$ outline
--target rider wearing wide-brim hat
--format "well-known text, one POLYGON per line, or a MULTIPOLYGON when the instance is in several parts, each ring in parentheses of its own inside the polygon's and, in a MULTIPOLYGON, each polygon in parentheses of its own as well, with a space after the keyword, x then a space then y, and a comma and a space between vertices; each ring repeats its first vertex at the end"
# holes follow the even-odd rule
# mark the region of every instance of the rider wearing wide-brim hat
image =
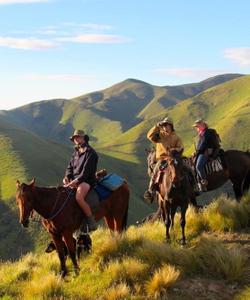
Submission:
POLYGON ((95 174, 97 169, 98 157, 97 153, 88 143, 89 138, 88 137, 83 130, 75 130, 72 136, 70 136, 70 140, 75 144, 75 150, 69 163, 66 169, 65 176, 63 180, 64 186, 77 189, 76 195, 76 199, 80 207, 86 216, 86 220, 89 228, 89 230, 95 230, 97 227, 96 223, 89 206, 85 199, 91 187, 95 186, 96 179, 95 174))
POLYGON ((152 201, 153 195, 154 178, 157 173, 160 166, 169 156, 178 154, 182 154, 184 147, 181 139, 176 133, 174 128, 174 124, 172 118, 166 117, 149 130, 147 136, 148 139, 155 144, 156 150, 156 165, 155 165, 149 186, 149 189, 145 192, 144 197, 147 201, 152 201))
POLYGON ((216 131, 208 126, 207 122, 203 119, 197 119, 192 126, 197 130, 198 136, 198 141, 196 147, 196 151, 195 156, 196 154, 195 164, 196 170, 199 176, 200 182, 203 190, 205 191, 208 184, 207 177, 205 171, 205 166, 208 161, 210 156, 216 156, 216 151, 217 153, 220 148, 220 140, 219 136, 216 131))

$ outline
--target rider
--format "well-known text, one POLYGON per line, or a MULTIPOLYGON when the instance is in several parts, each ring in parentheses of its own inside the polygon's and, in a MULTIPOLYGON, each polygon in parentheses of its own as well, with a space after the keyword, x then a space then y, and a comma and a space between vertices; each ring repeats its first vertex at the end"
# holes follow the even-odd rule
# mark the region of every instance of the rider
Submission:
POLYGON ((86 221, 90 232, 97 229, 97 225, 93 216, 90 208, 88 204, 85 200, 87 194, 90 189, 95 183, 95 175, 97 167, 98 157, 97 153, 95 151, 88 143, 89 138, 85 134, 83 130, 75 130, 73 134, 69 139, 76 145, 75 150, 71 159, 67 167, 63 181, 65 187, 76 188, 76 200, 83 212, 86 217, 86 221))
POLYGON ((161 121, 157 123, 154 127, 149 130, 147 137, 151 142, 155 143, 156 149, 156 160, 157 162, 152 173, 150 182, 148 190, 144 193, 144 197, 146 201, 152 202, 154 198, 155 190, 154 182, 154 178, 158 172, 160 166, 166 163, 166 159, 171 155, 175 155, 182 154, 184 147, 182 142, 179 136, 175 133, 173 121, 170 117, 166 117, 161 121))
POLYGON ((202 119, 199 119, 194 122, 193 127, 197 129, 198 135, 198 141, 195 156, 196 154, 195 164, 196 170, 199 176, 202 191, 206 191, 208 183, 205 171, 205 166, 210 156, 214 156, 217 154, 220 147, 220 139, 218 135, 214 129, 208 127, 207 123, 202 119))

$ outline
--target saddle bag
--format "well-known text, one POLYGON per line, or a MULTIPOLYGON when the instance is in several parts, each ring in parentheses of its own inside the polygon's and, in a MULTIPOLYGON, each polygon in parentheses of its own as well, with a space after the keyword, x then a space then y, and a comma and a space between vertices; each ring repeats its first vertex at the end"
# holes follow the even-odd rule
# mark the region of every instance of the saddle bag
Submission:
POLYGON ((111 191, 114 191, 118 189, 125 181, 122 177, 114 173, 111 173, 107 175, 100 180, 98 181, 98 185, 101 185, 107 189, 111 191))

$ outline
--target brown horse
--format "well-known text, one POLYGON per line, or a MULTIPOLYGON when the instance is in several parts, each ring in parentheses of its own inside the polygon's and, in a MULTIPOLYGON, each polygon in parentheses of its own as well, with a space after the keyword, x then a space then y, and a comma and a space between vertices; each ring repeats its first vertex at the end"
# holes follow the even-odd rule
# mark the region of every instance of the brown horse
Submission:
POLYGON ((173 157, 170 157, 167 159, 168 165, 164 172, 163 176, 162 181, 159 185, 158 200, 159 206, 161 210, 162 217, 166 226, 166 237, 167 241, 170 241, 170 227, 174 227, 174 219, 176 212, 177 208, 180 207, 181 213, 180 223, 182 230, 182 237, 181 242, 184 246, 186 244, 185 229, 186 220, 185 217, 189 202, 193 202, 193 198, 195 197, 194 192, 189 180, 188 173, 183 166, 182 160, 181 156, 177 156, 173 157))
POLYGON ((208 175, 208 183, 207 190, 210 191, 218 188, 222 185, 229 180, 231 181, 235 196, 238 202, 243 195, 249 190, 250 184, 250 153, 237 150, 228 150, 221 154, 222 161, 224 162, 225 167, 222 171, 214 172, 210 175, 208 175))
MULTIPOLYGON (((30 214, 34 210, 43 217, 43 225, 51 235, 56 247, 60 261, 61 270, 60 271, 61 276, 64 277, 67 273, 65 262, 64 247, 64 241, 66 245, 71 259, 74 266, 75 273, 78 274, 79 268, 76 258, 76 249, 73 237, 73 232, 79 228, 83 220, 84 216, 75 199, 73 190, 61 187, 57 188, 35 187, 35 181, 34 179, 28 184, 17 182, 17 189, 16 198, 19 209, 20 219, 19 217, 20 222, 24 227, 28 227, 30 214)), ((105 200, 101 202, 98 209, 94 214, 96 221, 98 221, 104 217, 106 223, 110 230, 120 232, 126 229, 129 200, 129 190, 128 185, 125 183, 115 191, 105 200)))

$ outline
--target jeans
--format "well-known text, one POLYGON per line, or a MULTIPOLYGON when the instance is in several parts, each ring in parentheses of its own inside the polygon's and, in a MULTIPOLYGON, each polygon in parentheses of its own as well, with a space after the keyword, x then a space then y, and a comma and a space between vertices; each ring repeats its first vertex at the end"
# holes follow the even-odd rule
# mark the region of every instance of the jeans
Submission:
POLYGON ((196 169, 198 174, 200 178, 206 180, 205 166, 206 162, 207 164, 208 158, 206 155, 202 154, 200 154, 197 159, 196 164, 196 169))

